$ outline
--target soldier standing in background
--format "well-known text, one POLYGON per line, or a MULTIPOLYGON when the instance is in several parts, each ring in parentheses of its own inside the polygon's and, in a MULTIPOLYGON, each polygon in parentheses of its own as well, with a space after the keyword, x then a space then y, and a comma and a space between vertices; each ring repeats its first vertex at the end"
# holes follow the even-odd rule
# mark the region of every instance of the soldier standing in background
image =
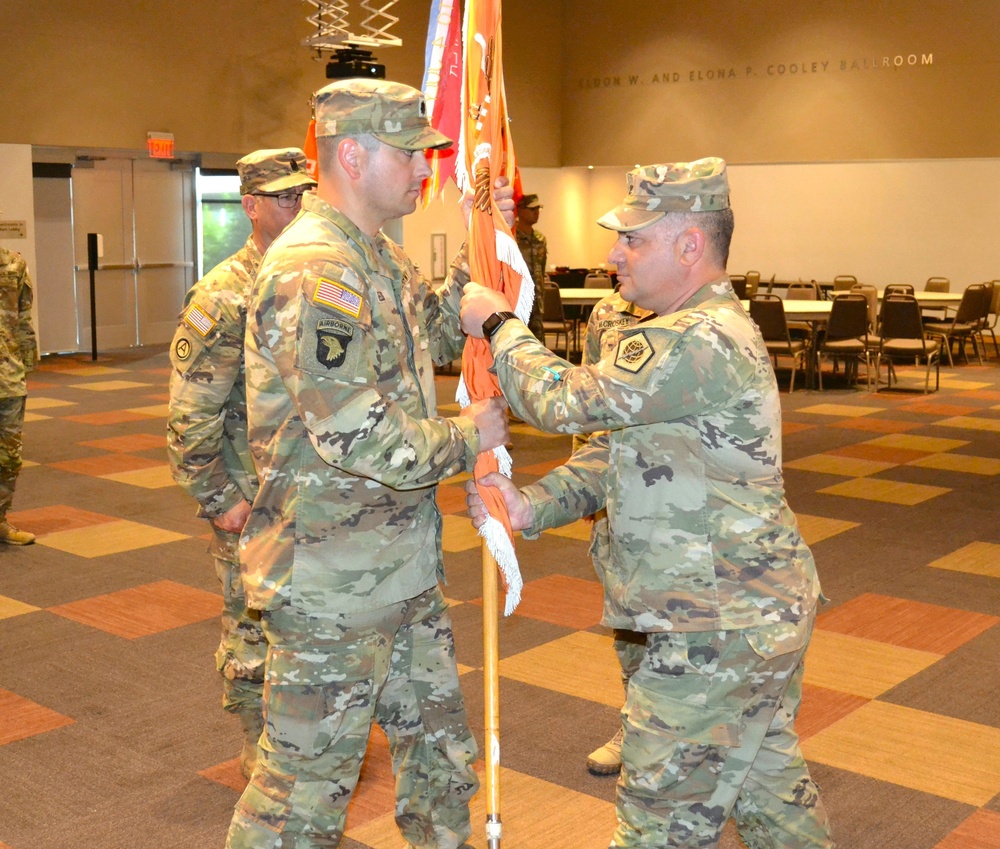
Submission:
POLYGON ((547 244, 545 236, 533 227, 538 222, 541 206, 538 194, 525 194, 518 200, 514 234, 519 248, 531 275, 535 290, 535 297, 528 326, 539 341, 545 343, 543 324, 544 302, 543 291, 547 261, 547 244))
MULTIPOLYGON (((442 518, 436 502, 436 484, 473 466, 478 453, 505 443, 508 436, 506 405, 499 397, 473 403, 455 418, 437 416, 433 366, 455 360, 465 345, 457 314, 463 285, 469 278, 467 246, 463 248, 440 287, 433 287, 401 249, 381 231, 386 222, 414 212, 423 180, 431 173, 423 150, 449 146, 452 141, 430 127, 421 92, 387 80, 350 79, 329 84, 314 96, 320 184, 294 223, 276 240, 261 266, 249 303, 246 342, 247 391, 250 447, 261 484, 240 543, 248 605, 261 611, 268 649, 265 709, 267 720, 252 779, 237 805, 226 843, 229 849, 318 849, 338 846, 374 720, 386 731, 396 774, 396 823, 412 849, 457 849, 470 834, 469 801, 478 787, 475 741, 468 727, 458 676, 450 618, 438 581, 443 580, 442 518)), ((513 219, 512 190, 506 186, 495 191, 499 208, 513 219)))
MULTIPOLYGON (((604 624, 647 633, 645 655, 630 680, 623 714, 622 765, 618 784, 615 847, 715 847, 731 813, 743 842, 752 849, 828 849, 833 846, 826 814, 799 747, 794 723, 801 697, 803 664, 821 593, 813 558, 785 499, 781 465, 781 410, 775 377, 764 341, 735 296, 725 271, 733 229, 725 162, 714 159, 649 166, 629 172, 626 200, 597 222, 619 236, 608 257, 617 267, 621 295, 653 315, 622 331, 598 365, 574 367, 539 346, 490 289, 469 283, 462 305, 462 325, 468 334, 490 338, 499 383, 515 414, 544 431, 598 433, 563 465, 521 491, 502 474, 488 474, 479 483, 500 488, 513 526, 529 537, 608 507, 610 545, 602 578, 605 590, 604 624)), ((485 508, 470 480, 468 501, 475 526, 485 521, 485 508)))
POLYGON ((33 291, 25 260, 20 254, 0 246, 0 361, 0 544, 27 545, 34 542, 35 535, 12 526, 6 519, 12 503, 16 481, 21 467, 22 434, 26 403, 26 374, 36 367, 38 355, 37 341, 31 318, 33 291))
POLYGON ((264 252, 300 210, 302 194, 316 184, 305 172, 305 154, 297 148, 257 150, 238 161, 243 209, 252 223, 252 233, 239 251, 214 268, 189 290, 171 348, 172 367, 168 421, 168 453, 174 480, 200 504, 198 515, 209 519, 213 535, 211 549, 223 593, 222 635, 215 659, 223 680, 223 708, 239 717, 245 736, 239 763, 246 778, 251 776, 262 726, 262 696, 266 647, 257 612, 247 610, 240 573, 238 541, 258 487, 248 446, 243 343, 246 319, 246 300, 264 252))

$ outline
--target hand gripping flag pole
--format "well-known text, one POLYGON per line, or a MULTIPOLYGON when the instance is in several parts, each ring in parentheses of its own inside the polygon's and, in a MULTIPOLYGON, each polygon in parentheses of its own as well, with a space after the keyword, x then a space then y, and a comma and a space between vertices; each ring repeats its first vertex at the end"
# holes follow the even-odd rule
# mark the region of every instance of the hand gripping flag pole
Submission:
MULTIPOLYGON (((515 173, 515 158, 508 126, 502 67, 501 0, 467 0, 465 11, 461 133, 457 166, 460 189, 474 193, 469 232, 471 275, 475 281, 503 292, 517 316, 527 323, 534 298, 534 285, 512 234, 496 204, 493 189, 498 177, 515 173)), ((506 590, 505 616, 511 614, 519 602, 522 584, 512 540, 512 531, 504 502, 495 488, 478 488, 491 516, 479 530, 483 540, 483 574, 486 832, 488 849, 499 849, 502 835, 499 790, 500 782, 497 568, 503 573, 506 590)), ((501 395, 495 376, 490 371, 492 356, 488 340, 470 338, 465 347, 458 401, 463 408, 472 401, 501 395)), ((477 481, 493 470, 511 475, 511 458, 504 447, 480 454, 473 472, 477 481)))

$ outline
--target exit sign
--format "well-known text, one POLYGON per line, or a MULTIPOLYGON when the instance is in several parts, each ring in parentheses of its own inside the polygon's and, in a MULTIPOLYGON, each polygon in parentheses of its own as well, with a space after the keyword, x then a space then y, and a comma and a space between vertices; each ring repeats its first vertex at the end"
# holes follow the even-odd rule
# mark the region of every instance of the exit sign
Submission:
POLYGON ((174 137, 172 133, 147 132, 147 149, 150 157, 157 158, 174 159, 174 137))

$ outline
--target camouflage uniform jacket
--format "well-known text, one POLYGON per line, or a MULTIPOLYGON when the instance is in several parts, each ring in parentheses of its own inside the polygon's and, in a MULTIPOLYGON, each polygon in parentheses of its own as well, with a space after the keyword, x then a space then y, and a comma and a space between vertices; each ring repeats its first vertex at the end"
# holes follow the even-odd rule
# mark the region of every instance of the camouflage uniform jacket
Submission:
POLYGON ((515 234, 517 243, 538 291, 543 284, 547 259, 547 242, 545 236, 537 230, 527 233, 515 228, 515 234))
POLYGON ((461 353, 464 342, 457 316, 462 287, 469 279, 467 259, 454 266, 439 290, 435 290, 396 244, 380 233, 373 240, 319 197, 306 195, 301 215, 278 237, 266 255, 250 299, 246 343, 248 405, 251 452, 262 485, 242 537, 241 562, 249 607, 268 609, 290 603, 303 610, 365 611, 414 597, 443 577, 441 546, 442 521, 435 499, 437 482, 473 467, 480 439, 471 418, 437 418, 432 364, 449 362, 461 353))
POLYGON ((607 355, 595 366, 573 368, 541 347, 518 321, 504 324, 492 340, 499 381, 516 415, 545 430, 572 433, 602 431, 563 465, 524 490, 534 506, 534 524, 527 536, 595 512, 606 503, 612 535, 610 556, 605 575, 605 625, 641 631, 702 631, 753 628, 767 624, 799 621, 814 608, 819 591, 814 561, 785 500, 781 466, 781 414, 776 381, 763 340, 734 295, 726 277, 703 286, 677 312, 648 319, 632 327, 605 332, 607 355))
POLYGON ((0 398, 22 397, 27 394, 25 376, 36 366, 38 354, 37 341, 31 318, 33 291, 25 260, 20 254, 0 247, 0 398))
POLYGON ((252 502, 258 486, 250 455, 247 434, 245 376, 243 348, 247 298, 262 257, 251 234, 243 248, 213 269, 188 291, 170 352, 172 366, 168 423, 168 454, 175 481, 200 503, 199 516, 218 517, 243 500, 252 502))

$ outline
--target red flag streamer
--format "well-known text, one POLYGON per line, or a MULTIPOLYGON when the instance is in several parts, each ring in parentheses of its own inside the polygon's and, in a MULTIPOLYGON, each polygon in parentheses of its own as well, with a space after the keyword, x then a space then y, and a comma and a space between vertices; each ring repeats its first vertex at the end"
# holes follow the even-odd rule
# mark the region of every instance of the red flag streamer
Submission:
POLYGON ((316 122, 314 117, 311 117, 303 146, 303 151, 306 157, 306 170, 308 175, 314 179, 318 179, 318 151, 316 135, 316 122))
MULTIPOLYGON (((428 33, 423 88, 431 125, 452 139, 459 139, 461 124, 462 67, 461 15, 454 0, 433 0, 428 33)), ((421 188, 424 207, 441 194, 448 179, 455 179, 458 156, 453 146, 447 149, 427 150, 426 154, 432 173, 421 188)))
MULTIPOLYGON (((472 189, 475 198, 470 221, 470 255, 472 279, 504 293, 517 316, 527 323, 534 298, 534 284, 515 240, 493 198, 493 186, 498 176, 515 174, 515 157, 508 126, 502 68, 500 0, 467 0, 465 18, 465 77, 462 106, 463 118, 459 149, 459 186, 464 190, 472 189)), ((491 516, 479 530, 503 575, 506 587, 505 615, 509 615, 519 602, 522 583, 513 546, 511 526, 503 500, 495 488, 478 488, 491 516)), ((458 400, 463 407, 471 401, 501 395, 496 378, 489 370, 493 363, 488 341, 470 337, 466 343, 458 400)), ((480 455, 473 472, 477 481, 489 472, 499 470, 510 477, 512 462, 504 447, 480 455)))

